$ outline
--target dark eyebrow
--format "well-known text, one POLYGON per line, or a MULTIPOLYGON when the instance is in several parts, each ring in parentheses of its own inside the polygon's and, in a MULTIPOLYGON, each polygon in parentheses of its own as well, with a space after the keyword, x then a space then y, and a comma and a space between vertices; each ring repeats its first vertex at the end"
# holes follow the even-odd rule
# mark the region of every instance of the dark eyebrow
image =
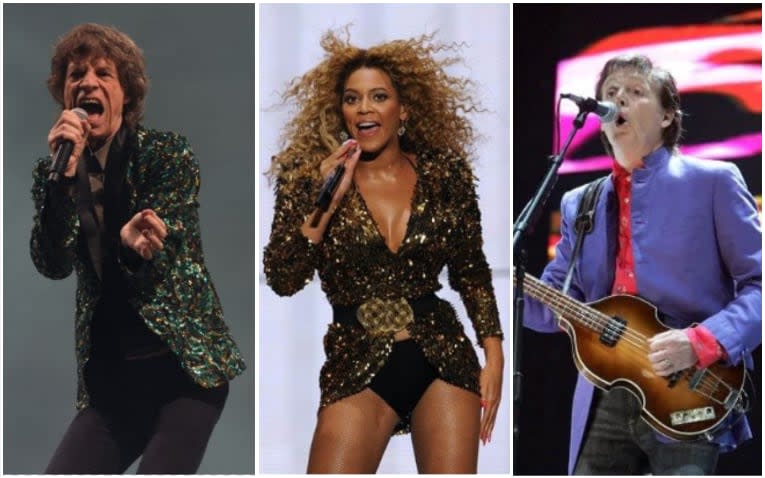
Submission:
MULTIPOLYGON (((373 93, 376 92, 383 91, 381 92, 389 93, 389 91, 387 87, 383 86, 378 86, 371 88, 369 91, 373 93)), ((342 92, 345 93, 352 92, 357 94, 361 94, 355 89, 351 88, 347 88, 342 92)))
POLYGON ((113 71, 117 71, 117 66, 112 63, 108 62, 99 62, 98 64, 94 65, 94 68, 99 69, 105 69, 113 71))

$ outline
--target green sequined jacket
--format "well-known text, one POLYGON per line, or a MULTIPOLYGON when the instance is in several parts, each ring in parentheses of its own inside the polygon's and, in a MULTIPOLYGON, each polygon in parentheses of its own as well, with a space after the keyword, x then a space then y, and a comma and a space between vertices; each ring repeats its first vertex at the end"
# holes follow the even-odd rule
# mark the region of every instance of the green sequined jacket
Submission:
MULTIPOLYGON (((245 364, 224 320, 218 296, 204 263, 199 225, 197 197, 200 185, 198 163, 186 139, 178 134, 145 129, 139 126, 127 139, 130 154, 127 166, 126 179, 130 216, 146 208, 152 208, 165 223, 168 231, 163 250, 156 253, 151 261, 121 261, 121 268, 129 286, 129 303, 143 319, 148 327, 162 339, 176 356, 184 369, 199 385, 210 388, 221 385, 245 370, 245 364)), ((77 278, 75 328, 78 386, 76 406, 81 410, 90 404, 83 376, 84 367, 90 355, 90 323, 100 296, 101 283, 91 263, 78 249, 81 232, 74 194, 61 194, 62 202, 54 208, 46 204, 46 184, 51 162, 50 157, 39 159, 34 168, 32 194, 36 210, 31 239, 31 254, 33 262, 40 273, 52 279, 63 279, 76 270, 77 278)))
MULTIPOLYGON (((264 271, 269 285, 278 295, 291 295, 303 288, 318 270, 323 289, 332 305, 355 305, 373 298, 388 299, 415 298, 440 290, 439 273, 447 265, 449 285, 460 294, 478 338, 502 335, 491 279, 491 272, 484 255, 479 211, 472 168, 465 160, 443 154, 419 154, 415 167, 417 178, 407 230, 402 244, 395 254, 388 248, 358 190, 352 186, 335 212, 320 243, 314 246, 300 233, 300 227, 313 210, 313 202, 321 185, 314 178, 295 176, 289 172, 281 173, 275 184, 276 202, 270 240, 264 252, 264 271)), ((320 374, 321 407, 365 388, 385 362, 392 348, 393 334, 371 336, 359 325, 330 324, 324 343, 327 359, 320 374)), ((452 306, 440 299, 437 310, 406 326, 411 336, 422 348, 426 356, 447 382, 478 393, 480 369, 473 346, 467 338, 452 306)), ((399 426, 399 431, 405 431, 408 425, 406 417, 399 426)))

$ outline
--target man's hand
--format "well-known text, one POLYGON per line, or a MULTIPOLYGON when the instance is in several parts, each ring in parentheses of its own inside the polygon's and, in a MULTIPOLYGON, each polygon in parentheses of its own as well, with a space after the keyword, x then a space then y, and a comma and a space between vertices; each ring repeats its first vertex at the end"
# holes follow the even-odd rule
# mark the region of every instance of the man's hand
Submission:
POLYGON ((167 230, 165 224, 156 214, 152 209, 145 209, 132 217, 122 228, 120 232, 120 237, 122 245, 131 248, 145 260, 151 260, 155 252, 162 250, 164 246, 163 242, 167 235, 167 230))

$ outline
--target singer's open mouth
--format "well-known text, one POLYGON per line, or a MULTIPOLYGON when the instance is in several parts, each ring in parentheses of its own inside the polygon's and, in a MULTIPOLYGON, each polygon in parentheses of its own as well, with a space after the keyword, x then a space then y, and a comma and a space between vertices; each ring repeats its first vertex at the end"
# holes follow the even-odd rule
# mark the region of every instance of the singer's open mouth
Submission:
POLYGON ((365 122, 356 123, 357 135, 358 139, 370 138, 376 135, 380 130, 380 123, 369 121, 363 121, 365 122))
POLYGON ((621 114, 617 117, 616 121, 616 125, 618 126, 621 126, 627 122, 627 119, 623 116, 621 114))
POLYGON ((370 122, 361 122, 363 123, 359 123, 356 125, 357 129, 362 130, 367 130, 375 127, 378 126, 378 123, 370 122))
POLYGON ((78 106, 83 109, 89 114, 102 114, 104 110, 103 105, 97 99, 91 98, 87 98, 80 100, 78 106))

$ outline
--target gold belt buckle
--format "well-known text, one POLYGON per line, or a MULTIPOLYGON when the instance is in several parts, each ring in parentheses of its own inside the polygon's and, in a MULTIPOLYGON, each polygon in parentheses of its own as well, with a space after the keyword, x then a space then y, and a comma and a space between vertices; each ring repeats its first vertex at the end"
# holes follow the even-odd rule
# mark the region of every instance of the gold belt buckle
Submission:
POLYGON ((401 330, 408 324, 414 320, 414 314, 412 309, 406 299, 402 298, 391 300, 372 298, 363 303, 358 309, 356 315, 359 322, 366 330, 370 335, 380 335, 401 330))

